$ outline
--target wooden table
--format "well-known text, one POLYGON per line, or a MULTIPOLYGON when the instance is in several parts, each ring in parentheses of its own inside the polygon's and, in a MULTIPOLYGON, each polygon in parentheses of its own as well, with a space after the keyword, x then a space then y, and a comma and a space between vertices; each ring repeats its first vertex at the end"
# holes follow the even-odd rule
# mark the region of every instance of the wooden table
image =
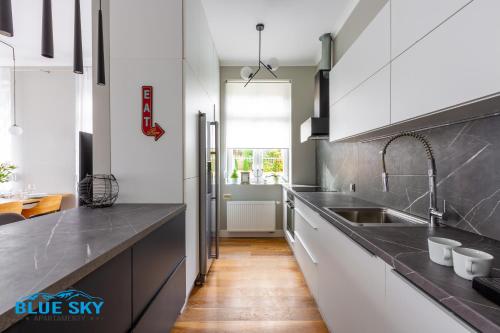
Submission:
POLYGON ((33 207, 37 204, 39 203, 41 198, 26 198, 22 199, 10 198, 0 198, 0 204, 8 203, 13 202, 22 202, 23 206, 23 209, 28 209, 33 207))
MULTIPOLYGON (((40 199, 45 196, 35 198, 24 198, 20 199, 14 198, 0 198, 0 204, 12 202, 22 202, 24 210, 33 207, 40 202, 40 199)), ((67 210, 65 209, 75 208, 77 205, 75 195, 72 193, 58 193, 56 194, 50 194, 44 195, 46 196, 55 195, 62 195, 63 199, 62 198, 61 210, 67 210)))

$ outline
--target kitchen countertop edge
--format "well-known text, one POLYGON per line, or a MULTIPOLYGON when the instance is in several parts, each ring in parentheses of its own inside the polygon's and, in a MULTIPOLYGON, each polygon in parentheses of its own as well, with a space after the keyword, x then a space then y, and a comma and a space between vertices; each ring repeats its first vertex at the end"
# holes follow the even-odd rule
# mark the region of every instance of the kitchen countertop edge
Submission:
MULTIPOLYGON (((54 282, 45 288, 44 288, 36 292, 40 292, 55 293, 65 289, 95 271, 114 258, 128 249, 141 240, 145 238, 153 232, 176 217, 180 214, 186 211, 186 204, 164 204, 171 206, 178 206, 178 207, 144 229, 139 231, 131 237, 119 244, 76 269, 62 278, 54 282)), ((19 315, 14 312, 15 308, 13 307, 0 315, 0 332, 4 331, 25 317, 27 315, 19 315)), ((137 205, 141 204, 133 204, 137 205)))
MULTIPOLYGON (((320 215, 324 219, 330 223, 366 250, 376 256, 380 258, 394 269, 399 275, 429 296, 452 314, 473 328, 482 332, 500 332, 500 327, 482 314, 469 306, 460 298, 450 294, 435 284, 430 279, 409 267, 402 261, 388 253, 384 249, 368 240, 359 232, 360 228, 365 232, 369 232, 370 227, 360 227, 352 226, 337 218, 331 214, 326 213, 323 207, 319 207, 310 201, 300 192, 296 191, 287 185, 283 185, 283 188, 320 215)), ((373 207, 381 206, 377 204, 372 204, 373 207)), ((342 194, 348 196, 350 194, 342 194)))

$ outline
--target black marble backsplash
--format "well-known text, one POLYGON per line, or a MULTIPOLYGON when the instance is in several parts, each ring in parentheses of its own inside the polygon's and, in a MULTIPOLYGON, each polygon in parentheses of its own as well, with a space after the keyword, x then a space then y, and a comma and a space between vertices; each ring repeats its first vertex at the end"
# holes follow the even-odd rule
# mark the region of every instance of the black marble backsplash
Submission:
MULTIPOLYGON (((445 223, 451 226, 500 240, 500 166, 500 115, 432 129, 419 132, 427 137, 433 148, 437 169, 437 181, 438 207, 442 209, 444 199, 450 216, 445 223)), ((388 139, 355 143, 331 143, 322 140, 317 143, 317 184, 329 190, 349 191, 349 184, 356 184, 356 192, 352 194, 369 201, 424 217, 428 214, 429 199, 428 192, 427 161, 424 149, 419 142, 411 138, 401 138, 391 144, 386 155, 387 169, 389 175, 389 192, 382 192, 382 165, 380 152, 388 139)))

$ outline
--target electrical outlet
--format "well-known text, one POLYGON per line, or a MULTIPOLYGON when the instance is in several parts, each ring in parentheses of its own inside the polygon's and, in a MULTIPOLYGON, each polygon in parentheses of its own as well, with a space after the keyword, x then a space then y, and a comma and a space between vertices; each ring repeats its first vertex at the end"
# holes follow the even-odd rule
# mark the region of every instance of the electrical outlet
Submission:
POLYGON ((356 190, 356 185, 352 183, 349 185, 349 188, 350 192, 355 192, 356 190))

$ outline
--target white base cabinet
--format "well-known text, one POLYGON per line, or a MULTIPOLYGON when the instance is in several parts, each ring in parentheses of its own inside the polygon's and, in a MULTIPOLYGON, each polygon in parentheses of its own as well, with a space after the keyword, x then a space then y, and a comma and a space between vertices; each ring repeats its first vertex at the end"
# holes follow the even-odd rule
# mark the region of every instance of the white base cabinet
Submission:
POLYGON ((459 333, 474 332, 451 313, 438 304, 429 296, 408 281, 402 276, 387 265, 386 282, 386 303, 385 305, 387 314, 386 318, 387 332, 391 332, 420 333, 424 332, 431 333, 439 333, 448 332, 459 333))
POLYGON ((322 226, 319 240, 324 249, 320 258, 319 275, 319 305, 324 320, 330 331, 337 333, 370 332, 375 333, 385 333, 384 324, 385 263, 377 257, 371 254, 332 225, 325 222, 322 226))
POLYGON ((368 251, 296 198, 295 203, 295 241, 294 252, 311 292, 317 303, 324 321, 331 332, 338 333, 422 333, 438 333, 449 332, 458 333, 475 332, 471 328, 396 272, 382 260, 368 251))

